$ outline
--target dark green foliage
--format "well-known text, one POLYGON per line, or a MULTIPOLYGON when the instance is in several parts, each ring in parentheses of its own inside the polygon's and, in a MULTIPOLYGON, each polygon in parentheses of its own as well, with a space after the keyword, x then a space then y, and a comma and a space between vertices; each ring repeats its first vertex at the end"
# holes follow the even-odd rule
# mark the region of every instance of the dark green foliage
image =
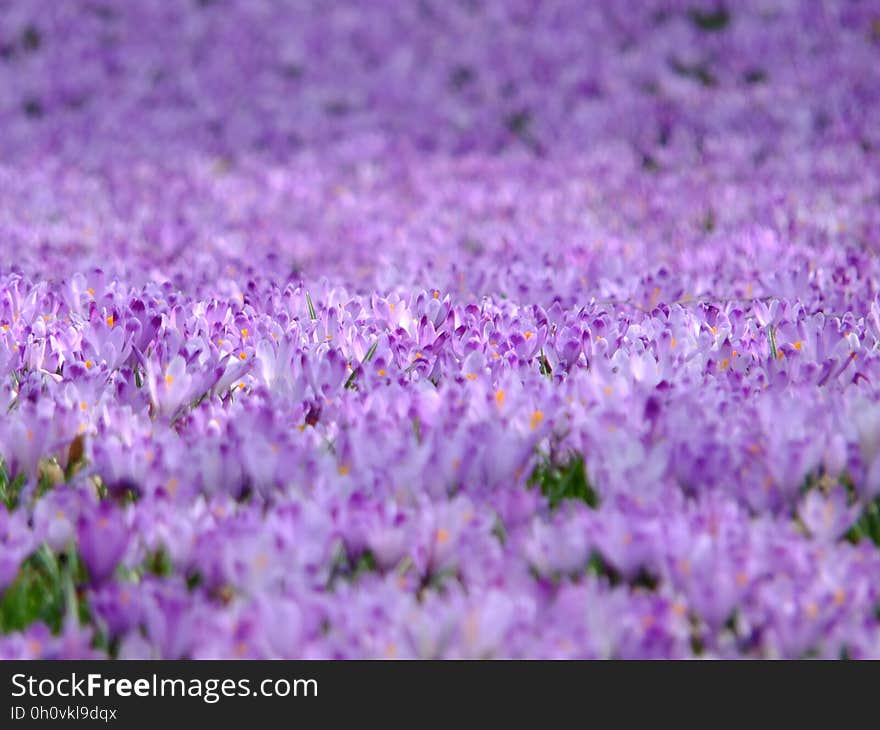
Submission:
POLYGON ((548 498, 551 508, 556 508, 564 499, 573 499, 582 501, 592 508, 597 508, 599 503, 598 495, 589 482, 586 473, 583 457, 577 454, 571 454, 565 463, 557 464, 548 458, 544 458, 537 466, 529 480, 529 486, 540 485, 541 492, 548 498))
POLYGON ((532 118, 530 111, 525 109, 509 114, 505 121, 507 127, 514 135, 521 136, 526 134, 529 128, 532 118))
POLYGON ((690 9, 688 15, 693 24, 700 30, 704 32, 719 32, 724 30, 729 24, 731 19, 730 12, 722 6, 712 11, 708 11, 700 9, 690 9))
POLYGON ((611 586, 617 586, 625 583, 632 588, 639 588, 649 591, 655 591, 659 584, 659 579, 643 567, 632 577, 625 581, 621 575, 598 551, 594 551, 589 558, 586 569, 587 573, 607 580, 611 586))
POLYGON ((163 549, 158 549, 147 556, 145 563, 145 572, 150 573, 158 577, 170 576, 173 571, 173 566, 170 555, 163 549))
POLYGON ((25 474, 18 474, 15 479, 10 479, 4 463, 0 458, 0 500, 6 506, 7 510, 12 511, 17 507, 20 494, 25 482, 25 474))
POLYGON ((707 233, 712 233, 716 227, 716 214, 714 209, 709 208, 706 213, 702 221, 701 226, 702 230, 707 233))
POLYGON ((354 563, 352 574, 355 577, 367 572, 375 572, 377 569, 376 559, 371 551, 367 550, 360 555, 354 563))
POLYGON ((204 580, 202 574, 197 571, 192 571, 186 575, 186 583, 188 591, 193 591, 199 588, 203 584, 204 580))
POLYGON ((540 352, 539 359, 539 369, 541 374, 549 378, 552 378, 552 367, 546 357, 542 348, 540 352))
POLYGON ((857 521, 847 532, 846 537, 851 543, 857 543, 864 539, 870 539, 875 545, 880 546, 880 497, 867 505, 857 521))
POLYGON ((347 389, 352 389, 356 390, 357 388, 356 382, 357 376, 363 364, 370 362, 375 354, 379 343, 378 338, 371 346, 365 355, 362 364, 355 368, 353 370, 346 382, 344 387, 347 389))
POLYGON ((16 578, 4 591, 0 600, 0 634, 22 630, 38 621, 45 623, 54 634, 60 631, 64 619, 68 612, 75 612, 82 623, 88 619, 88 610, 85 602, 77 598, 75 586, 85 581, 85 568, 73 551, 68 555, 56 556, 45 544, 22 563, 16 578))
POLYGON ((355 582, 364 574, 377 572, 378 568, 374 555, 369 549, 355 554, 348 554, 345 550, 341 550, 333 565, 328 585, 332 588, 338 581, 355 582))
POLYGON ((419 417, 415 416, 412 422, 413 430, 417 443, 421 443, 422 439, 421 426, 419 417))
POLYGON ((674 58, 670 60, 670 66, 673 71, 679 75, 693 80, 698 82, 705 87, 713 87, 717 86, 717 79, 707 64, 702 63, 688 64, 684 63, 674 58))

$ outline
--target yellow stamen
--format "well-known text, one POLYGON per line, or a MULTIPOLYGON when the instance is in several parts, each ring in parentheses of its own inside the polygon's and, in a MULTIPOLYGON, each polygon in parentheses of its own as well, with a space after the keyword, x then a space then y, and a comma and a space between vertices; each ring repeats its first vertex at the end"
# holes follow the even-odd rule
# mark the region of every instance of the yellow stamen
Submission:
POLYGON ((449 537, 449 532, 443 528, 439 528, 436 532, 435 538, 437 543, 440 545, 442 545, 448 541, 449 537))
POLYGON ((535 430, 538 426, 544 419, 544 414, 540 411, 536 411, 531 415, 530 422, 531 430, 535 430))
POLYGON ((238 357, 242 360, 244 360, 248 357, 247 356, 245 352, 241 352, 238 357))
POLYGON ((802 348, 802 342, 798 341, 793 343, 793 347, 797 350, 800 351, 802 348))
POLYGON ((496 402, 499 406, 503 405, 506 395, 504 390, 500 389, 495 393, 495 398, 496 402))
POLYGON ((347 464, 343 464, 338 467, 338 471, 339 475, 344 476, 350 473, 350 468, 347 464))
POLYGON ((467 375, 466 373, 466 378, 471 381, 475 381, 477 379, 477 375, 472 373, 468 373, 467 375))
POLYGON ((92 361, 91 360, 87 360, 86 359, 85 364, 86 369, 91 369, 93 365, 92 361))
POLYGON ((386 375, 386 370, 384 369, 379 369, 378 373, 380 377, 385 377, 386 375))
POLYGON ((524 334, 524 336, 526 340, 530 340, 533 335, 534 334, 530 331, 526 331, 524 334))
POLYGON ((107 325, 111 328, 114 326, 115 320, 114 316, 112 315, 111 315, 106 318, 107 325))

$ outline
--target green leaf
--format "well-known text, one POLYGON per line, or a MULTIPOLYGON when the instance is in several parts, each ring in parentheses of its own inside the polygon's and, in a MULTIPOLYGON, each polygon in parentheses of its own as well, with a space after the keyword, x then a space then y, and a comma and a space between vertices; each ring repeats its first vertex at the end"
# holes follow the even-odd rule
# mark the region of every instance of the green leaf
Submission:
POLYGON ((557 464, 546 457, 537 465, 528 482, 530 486, 538 485, 542 493, 548 498, 551 508, 555 509, 563 500, 573 499, 582 501, 595 510, 599 504, 599 498, 597 493, 590 484, 586 474, 584 459, 581 455, 572 453, 565 463, 557 464))
POLYGON ((370 362, 375 354, 379 343, 378 338, 371 346, 367 352, 364 358, 363 362, 370 362))
POLYGON ((0 598, 0 634, 23 630, 35 622, 44 622, 54 634, 60 630, 66 615, 75 615, 80 622, 88 620, 88 608, 84 600, 78 597, 76 588, 85 578, 84 567, 73 549, 60 558, 45 544, 22 562, 14 582, 8 586, 0 598))
POLYGON ((0 499, 6 507, 8 511, 13 511, 18 505, 20 494, 25 484, 26 478, 23 473, 18 474, 15 478, 10 480, 8 472, 1 458, 0 461, 0 499))
POLYGON ((170 556, 168 552, 161 547, 148 555, 145 561, 144 566, 145 572, 152 574, 158 577, 163 577, 171 575, 173 571, 173 564, 170 556))
POLYGON ((317 315, 311 298, 309 292, 306 292, 306 296, 309 314, 311 319, 316 321, 317 315))
POLYGON ((541 348, 539 358, 539 370, 541 374, 549 378, 552 378, 552 368, 544 353, 543 347, 541 348))
POLYGON ((704 32, 718 32, 722 31, 729 25, 731 17, 729 12, 725 7, 721 6, 714 10, 709 11, 698 9, 693 9, 689 11, 689 16, 694 25, 700 30, 704 32))
POLYGON ((414 417, 412 422, 413 430, 417 443, 421 443, 422 439, 420 420, 418 416, 414 417))
POLYGON ((778 354, 777 349, 774 329, 770 326, 768 329, 768 335, 770 344, 771 352, 772 357, 774 360, 778 358, 778 354))
POLYGON ((846 539, 853 543, 857 543, 864 539, 869 539, 880 548, 880 498, 877 498, 866 506, 859 518, 846 534, 846 539))
POLYGON ((357 376, 363 364, 371 361, 377 349, 379 343, 377 339, 369 349, 365 355, 361 365, 354 369, 344 385, 345 389, 355 389, 357 376))

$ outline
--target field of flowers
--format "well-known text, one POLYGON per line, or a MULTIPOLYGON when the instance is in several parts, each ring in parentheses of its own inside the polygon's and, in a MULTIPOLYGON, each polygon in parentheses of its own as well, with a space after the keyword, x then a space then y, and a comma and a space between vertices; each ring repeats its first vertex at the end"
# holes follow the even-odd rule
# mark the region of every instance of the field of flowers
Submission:
POLYGON ((862 1, 576 0, 296 0, 0 0, 0 500, 0 658, 484 658, 880 657, 880 63, 880 2, 862 1))

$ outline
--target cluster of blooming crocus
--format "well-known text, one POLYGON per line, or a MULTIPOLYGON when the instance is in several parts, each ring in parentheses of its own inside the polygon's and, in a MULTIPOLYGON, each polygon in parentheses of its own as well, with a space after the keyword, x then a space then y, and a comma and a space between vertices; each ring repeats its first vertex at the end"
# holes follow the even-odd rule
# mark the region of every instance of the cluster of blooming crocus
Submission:
POLYGON ((880 188, 877 62, 880 12, 867 3, 645 2, 631 8, 612 2, 275 3, 240 0, 105 3, 85 0, 56 7, 13 1, 0 18, 0 470, 0 657, 331 658, 880 657, 880 260, 880 188))

